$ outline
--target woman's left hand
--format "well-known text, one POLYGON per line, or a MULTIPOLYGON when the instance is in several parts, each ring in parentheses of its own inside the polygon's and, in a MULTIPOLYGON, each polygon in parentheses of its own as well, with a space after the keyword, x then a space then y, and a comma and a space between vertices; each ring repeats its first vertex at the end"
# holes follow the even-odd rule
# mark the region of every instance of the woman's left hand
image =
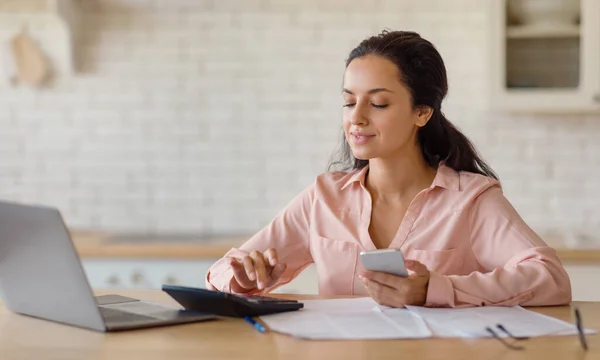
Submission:
POLYGON ((405 265, 409 272, 409 277, 401 277, 380 272, 365 271, 361 273, 360 277, 370 296, 380 305, 392 307, 403 307, 406 305, 412 305, 421 306, 425 304, 427 296, 427 291, 430 273, 427 267, 423 264, 414 260, 406 260, 405 265))

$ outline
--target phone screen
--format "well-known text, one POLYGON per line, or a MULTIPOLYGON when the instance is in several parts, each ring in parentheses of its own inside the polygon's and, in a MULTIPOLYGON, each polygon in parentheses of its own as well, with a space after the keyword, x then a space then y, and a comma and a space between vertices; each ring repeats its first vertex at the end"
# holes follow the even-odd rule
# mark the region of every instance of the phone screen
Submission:
POLYGON ((403 277, 407 277, 408 273, 405 267, 403 255, 401 251, 397 249, 382 249, 384 250, 379 250, 364 252, 360 252, 361 261, 365 269, 371 271, 381 272, 403 277))

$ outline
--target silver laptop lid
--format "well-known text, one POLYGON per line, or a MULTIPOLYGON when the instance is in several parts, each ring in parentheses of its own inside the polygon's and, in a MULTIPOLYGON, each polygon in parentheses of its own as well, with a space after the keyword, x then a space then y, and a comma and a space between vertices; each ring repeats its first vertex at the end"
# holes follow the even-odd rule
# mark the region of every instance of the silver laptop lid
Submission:
POLYGON ((103 331, 105 326, 68 231, 58 210, 54 208, 19 204, 0 201, 0 294, 6 307, 14 312, 82 327, 103 331))

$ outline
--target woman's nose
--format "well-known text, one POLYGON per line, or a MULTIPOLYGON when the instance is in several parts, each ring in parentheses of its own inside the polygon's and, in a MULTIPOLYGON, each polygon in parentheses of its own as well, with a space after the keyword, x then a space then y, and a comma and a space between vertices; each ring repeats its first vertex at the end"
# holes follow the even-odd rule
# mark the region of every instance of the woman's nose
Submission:
POLYGON ((352 114, 350 119, 350 123, 353 125, 364 125, 368 122, 367 118, 363 113, 362 108, 361 108, 357 106, 354 110, 352 114))

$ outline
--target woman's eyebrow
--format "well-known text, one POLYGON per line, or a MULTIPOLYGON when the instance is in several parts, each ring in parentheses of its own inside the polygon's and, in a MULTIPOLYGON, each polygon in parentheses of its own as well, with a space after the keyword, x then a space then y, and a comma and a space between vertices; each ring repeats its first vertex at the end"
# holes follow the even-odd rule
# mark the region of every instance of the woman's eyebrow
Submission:
MULTIPOLYGON (((394 92, 390 90, 385 88, 375 88, 368 91, 367 94, 372 94, 380 92, 388 92, 392 93, 394 92)), ((343 90, 344 93, 347 93, 351 95, 354 95, 354 93, 349 90, 345 88, 343 90)))

